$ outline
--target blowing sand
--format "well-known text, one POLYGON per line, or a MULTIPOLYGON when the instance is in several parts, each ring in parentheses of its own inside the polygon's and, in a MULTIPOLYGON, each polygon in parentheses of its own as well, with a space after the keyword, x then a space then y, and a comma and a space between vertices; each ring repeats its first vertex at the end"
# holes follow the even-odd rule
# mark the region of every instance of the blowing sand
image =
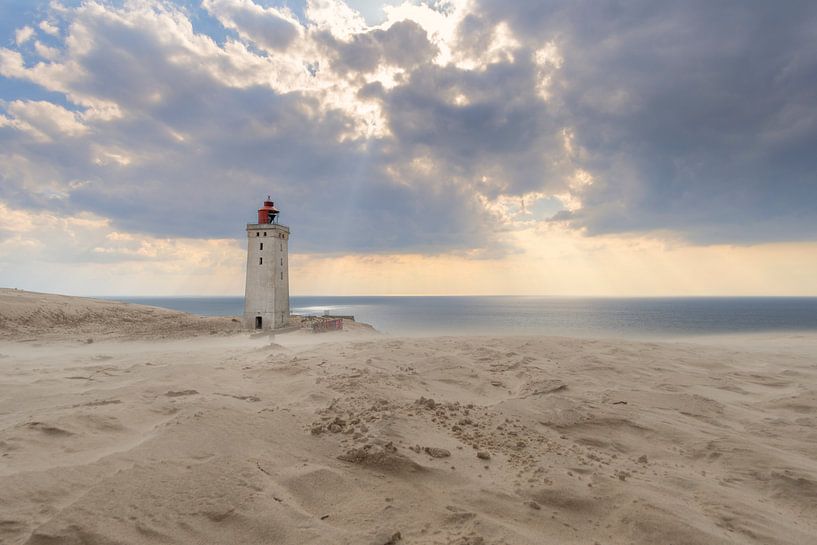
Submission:
MULTIPOLYGON (((538 337, 401 339, 363 333, 287 334, 275 338, 209 334, 212 322, 183 328, 183 334, 202 336, 167 339, 168 323, 123 305, 101 330, 86 324, 37 333, 6 311, 2 325, 7 340, 0 342, 0 543, 17 544, 486 544, 817 544, 817 362, 812 351, 671 343, 646 343, 538 337), (140 315, 135 338, 118 327, 132 310, 140 315), (90 345, 82 339, 92 330, 99 335, 90 345)), ((57 312, 47 296, 39 295, 42 313, 57 312)))

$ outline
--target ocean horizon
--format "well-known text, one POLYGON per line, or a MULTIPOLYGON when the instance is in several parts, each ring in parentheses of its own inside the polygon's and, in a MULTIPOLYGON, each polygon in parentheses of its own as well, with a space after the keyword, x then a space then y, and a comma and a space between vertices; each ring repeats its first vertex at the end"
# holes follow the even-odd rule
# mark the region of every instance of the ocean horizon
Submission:
MULTIPOLYGON (((292 314, 305 315, 353 315, 357 321, 368 323, 383 332, 398 335, 532 334, 586 337, 618 337, 642 339, 770 332, 817 332, 817 297, 568 297, 546 296, 292 296, 290 300, 292 314)), ((99 298, 172 309, 199 315, 236 316, 243 314, 243 296, 130 296, 99 298)))

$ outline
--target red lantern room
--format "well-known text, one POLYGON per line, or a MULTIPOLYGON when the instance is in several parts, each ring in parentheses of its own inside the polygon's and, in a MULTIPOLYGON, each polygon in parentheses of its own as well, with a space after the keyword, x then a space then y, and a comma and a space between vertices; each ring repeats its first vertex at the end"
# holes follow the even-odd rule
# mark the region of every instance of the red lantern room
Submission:
POLYGON ((264 203, 262 208, 258 209, 258 224, 268 224, 277 223, 277 217, 279 213, 279 209, 275 208, 274 203, 270 200, 270 196, 268 196, 264 203))

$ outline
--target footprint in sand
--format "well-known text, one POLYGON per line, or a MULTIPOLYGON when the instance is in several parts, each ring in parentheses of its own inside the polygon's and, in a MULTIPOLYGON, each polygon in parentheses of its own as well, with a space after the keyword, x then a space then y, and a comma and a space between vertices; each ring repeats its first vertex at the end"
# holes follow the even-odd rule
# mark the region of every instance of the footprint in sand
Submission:
POLYGON ((73 435, 73 432, 42 422, 34 421, 35 422, 30 422, 24 425, 27 428, 40 431, 47 435, 54 436, 66 436, 73 435))
POLYGON ((173 391, 169 391, 164 394, 167 397, 179 397, 199 394, 199 392, 193 389, 187 389, 189 390, 173 391))

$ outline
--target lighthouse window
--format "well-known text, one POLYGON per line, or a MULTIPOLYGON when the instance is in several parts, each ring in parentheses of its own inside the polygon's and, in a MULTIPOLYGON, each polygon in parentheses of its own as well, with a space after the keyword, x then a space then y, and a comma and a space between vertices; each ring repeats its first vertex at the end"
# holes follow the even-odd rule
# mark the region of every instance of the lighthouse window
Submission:
POLYGON ((259 265, 262 265, 263 263, 263 258, 259 258, 259 265))
POLYGON ((263 236, 266 237, 267 236, 267 232, 263 232, 263 236))
POLYGON ((283 245, 281 242, 280 247, 280 249, 283 250, 283 245))
POLYGON ((263 243, 260 243, 260 248, 258 249, 263 250, 263 243))
POLYGON ((281 272, 280 275, 281 280, 283 280, 283 272, 281 272))
POLYGON ((256 235, 257 237, 261 235, 260 234, 259 232, 256 232, 256 235))
POLYGON ((281 265, 283 265, 283 258, 281 258, 281 259, 280 262, 281 260, 281 265))

